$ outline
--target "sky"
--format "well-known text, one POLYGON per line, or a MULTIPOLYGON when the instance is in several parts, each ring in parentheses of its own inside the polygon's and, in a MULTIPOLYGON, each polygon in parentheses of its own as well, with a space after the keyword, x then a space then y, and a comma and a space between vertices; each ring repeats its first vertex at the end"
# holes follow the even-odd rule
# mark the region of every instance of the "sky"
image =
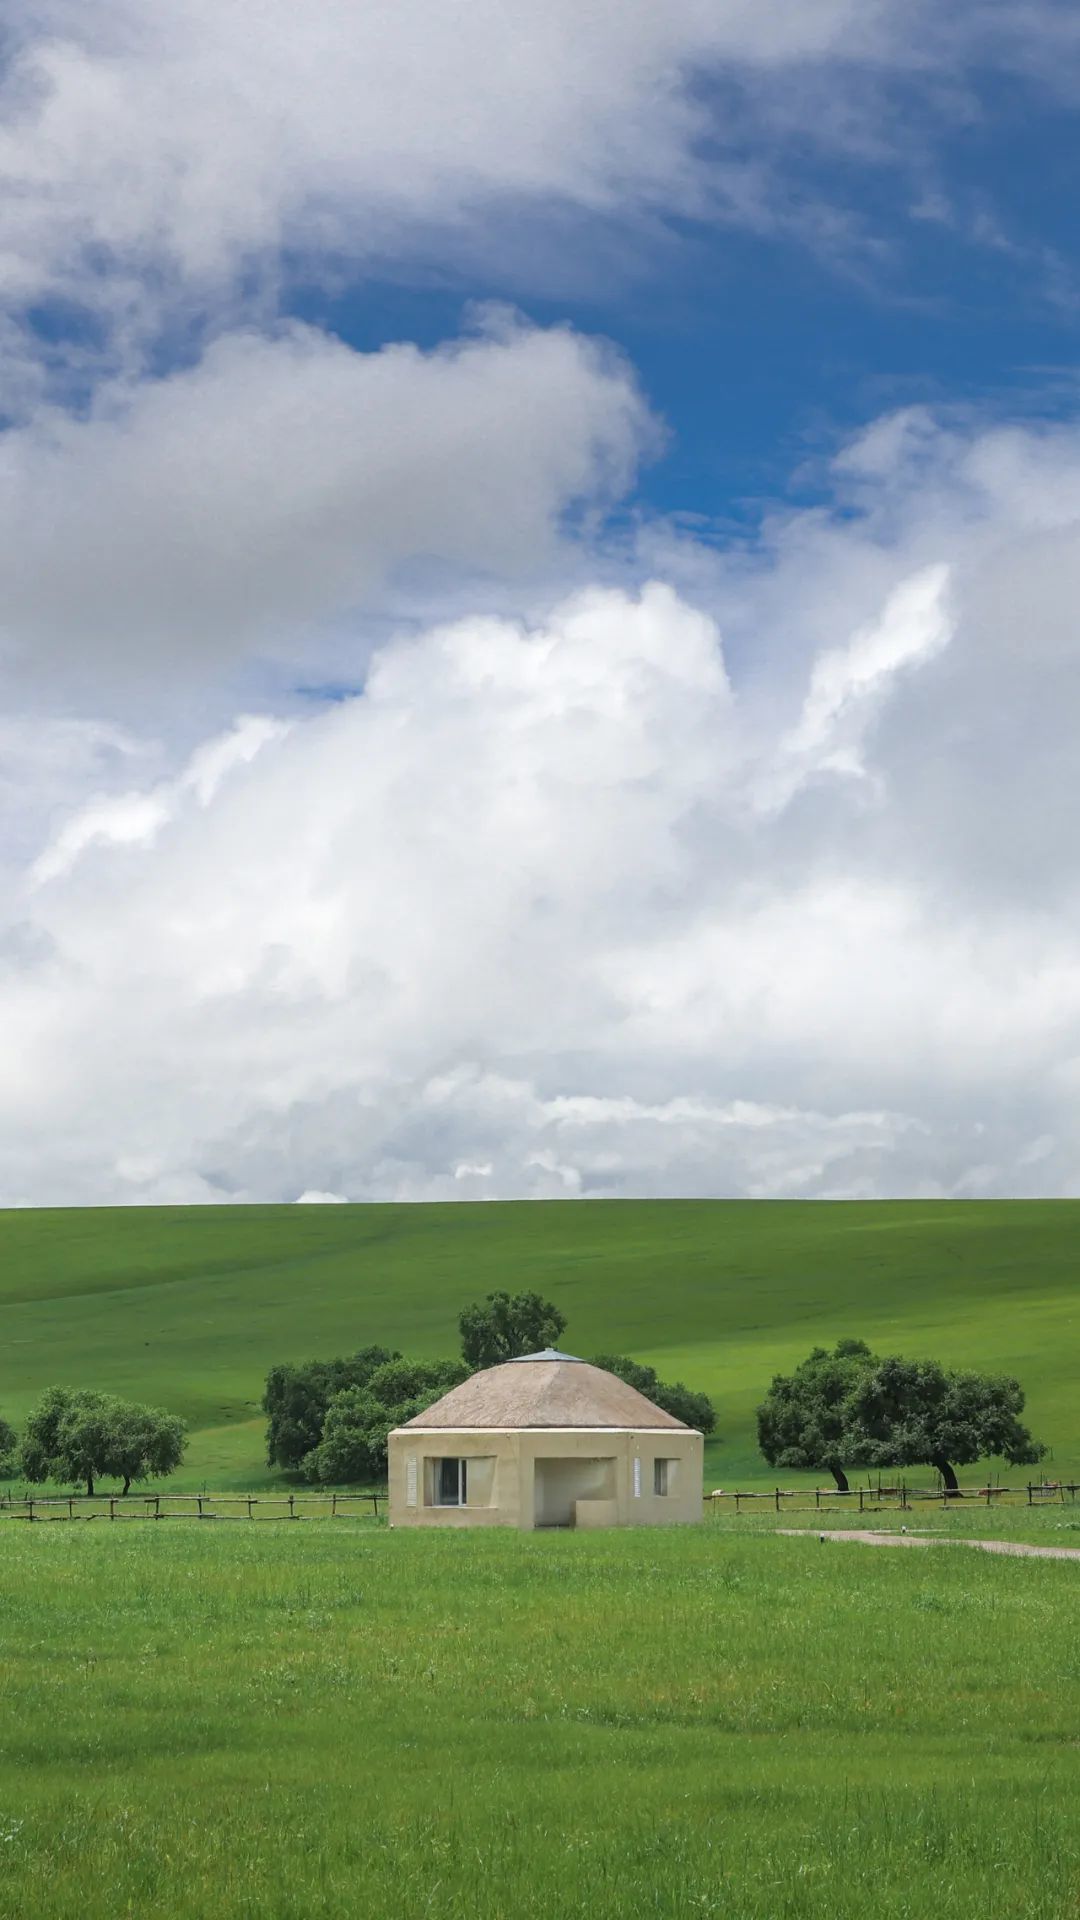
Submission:
POLYGON ((0 36, 0 1206, 667 1196, 972 1198, 1080 1194, 1080 224, 1080 14, 1060 0, 380 0, 24 1, 0 36))

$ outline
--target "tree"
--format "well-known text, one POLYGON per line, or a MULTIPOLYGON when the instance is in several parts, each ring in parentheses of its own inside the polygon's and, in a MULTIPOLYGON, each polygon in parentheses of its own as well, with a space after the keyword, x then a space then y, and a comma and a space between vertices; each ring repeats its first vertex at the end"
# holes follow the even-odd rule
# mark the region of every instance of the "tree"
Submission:
POLYGON ((593 1357, 591 1364, 614 1374, 635 1388, 655 1404, 686 1424, 706 1434, 714 1433, 717 1416, 713 1404, 705 1394, 688 1388, 682 1382, 666 1383, 660 1380, 654 1369, 625 1356, 601 1355, 593 1357))
POLYGON ((333 1397, 327 1409, 321 1440, 303 1462, 306 1476, 328 1486, 384 1479, 387 1469, 387 1438, 390 1431, 406 1422, 469 1376, 469 1368, 460 1361, 410 1361, 399 1357, 378 1368, 365 1386, 348 1388, 333 1397))
POLYGON ((411 1360, 399 1356, 381 1365, 370 1377, 368 1388, 374 1399, 382 1405, 393 1408, 419 1397, 427 1404, 470 1377, 470 1369, 465 1362, 453 1359, 433 1360, 411 1360))
POLYGON ((26 1478, 32 1482, 83 1483, 92 1498, 96 1480, 104 1475, 123 1479, 126 1494, 133 1480, 167 1475, 180 1462, 186 1444, 184 1423, 175 1416, 98 1392, 54 1387, 46 1391, 28 1418, 19 1450, 19 1461, 26 1478))
POLYGON ((0 1418, 0 1479, 12 1478, 17 1473, 19 1464, 18 1455, 18 1442, 16 1433, 7 1421, 0 1418))
POLYGON ((555 1305, 544 1300, 535 1292, 522 1293, 512 1297, 506 1291, 498 1291, 464 1309, 459 1318, 463 1358, 471 1370, 487 1368, 555 1344, 566 1326, 565 1317, 555 1305))
POLYGON ((312 1361, 299 1366, 284 1364, 272 1369, 266 1380, 262 1405, 268 1416, 267 1443, 267 1464, 298 1469, 321 1440, 326 1412, 332 1397, 350 1387, 365 1387, 378 1368, 401 1357, 398 1351, 372 1345, 350 1356, 327 1361, 312 1361))
POLYGON ((133 1481, 167 1477, 181 1462, 186 1446, 186 1428, 183 1420, 162 1410, 143 1405, 116 1401, 111 1405, 109 1445, 101 1471, 123 1479, 122 1494, 127 1494, 133 1481))
POLYGON ((384 1477, 384 1463, 380 1461, 380 1437, 384 1408, 365 1387, 344 1389, 332 1399, 326 1413, 321 1440, 303 1461, 306 1478, 329 1486, 363 1482, 384 1477))
POLYGON ((763 1455, 771 1467, 830 1472, 841 1492, 850 1490, 844 1467, 871 1464, 860 1450, 860 1437, 851 1427, 848 1408, 852 1393, 876 1362, 868 1346, 859 1339, 843 1339, 831 1351, 817 1346, 790 1376, 775 1375, 765 1400, 757 1409, 758 1442, 763 1455))
POLYGON ((899 1467, 928 1463, 940 1473, 948 1494, 959 1493, 955 1468, 997 1454, 1013 1465, 1036 1464, 1047 1452, 1020 1420, 1026 1395, 1015 1378, 942 1368, 938 1363, 890 1356, 864 1372, 851 1395, 846 1415, 853 1445, 858 1449, 861 1465, 899 1467))
POLYGON ((46 1391, 28 1417, 20 1446, 20 1464, 26 1479, 33 1483, 54 1480, 63 1483, 85 1481, 88 1494, 93 1495, 96 1460, 102 1449, 101 1419, 106 1400, 104 1394, 54 1387, 46 1391))

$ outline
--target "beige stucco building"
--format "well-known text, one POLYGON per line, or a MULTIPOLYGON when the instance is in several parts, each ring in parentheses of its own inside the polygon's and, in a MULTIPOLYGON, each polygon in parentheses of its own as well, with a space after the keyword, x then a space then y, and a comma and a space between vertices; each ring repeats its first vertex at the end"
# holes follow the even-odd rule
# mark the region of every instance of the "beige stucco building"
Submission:
POLYGON ((702 1514, 703 1438, 614 1375, 577 1358, 549 1349, 475 1374, 389 1436, 389 1497, 391 1526, 596 1527, 700 1521, 702 1514))

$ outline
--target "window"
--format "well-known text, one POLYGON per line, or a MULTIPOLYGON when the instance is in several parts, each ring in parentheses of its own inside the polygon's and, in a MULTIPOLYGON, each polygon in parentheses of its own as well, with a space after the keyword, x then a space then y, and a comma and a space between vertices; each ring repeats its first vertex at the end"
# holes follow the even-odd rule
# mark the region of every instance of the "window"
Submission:
POLYGON ((465 1506, 467 1499, 467 1461, 462 1458, 443 1457, 433 1461, 434 1498, 433 1504, 440 1506, 465 1506))
POLYGON ((654 1462, 653 1489, 655 1496, 666 1497, 673 1491, 677 1461, 658 1457, 654 1462))

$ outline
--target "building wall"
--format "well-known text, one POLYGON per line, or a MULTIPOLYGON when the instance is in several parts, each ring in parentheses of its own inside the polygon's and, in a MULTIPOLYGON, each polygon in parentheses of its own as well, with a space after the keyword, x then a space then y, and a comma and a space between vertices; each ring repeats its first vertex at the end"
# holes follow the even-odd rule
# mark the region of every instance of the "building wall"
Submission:
POLYGON ((547 1524, 566 1524, 574 1501, 584 1501, 581 1525, 650 1525, 696 1522, 702 1518, 702 1436, 694 1432, 659 1429, 628 1430, 587 1428, 448 1431, 400 1429, 389 1436, 390 1525, 460 1527, 499 1525, 527 1530, 547 1524), (432 1506, 433 1462, 442 1455, 469 1460, 466 1507, 432 1506), (669 1461, 667 1495, 654 1491, 654 1464, 657 1459, 669 1461))
POLYGON ((603 1435, 596 1439, 597 1452, 595 1456, 565 1458, 540 1456, 534 1460, 534 1526, 575 1525, 577 1501, 610 1501, 617 1507, 616 1490, 619 1461, 610 1439, 605 1449, 603 1435))

